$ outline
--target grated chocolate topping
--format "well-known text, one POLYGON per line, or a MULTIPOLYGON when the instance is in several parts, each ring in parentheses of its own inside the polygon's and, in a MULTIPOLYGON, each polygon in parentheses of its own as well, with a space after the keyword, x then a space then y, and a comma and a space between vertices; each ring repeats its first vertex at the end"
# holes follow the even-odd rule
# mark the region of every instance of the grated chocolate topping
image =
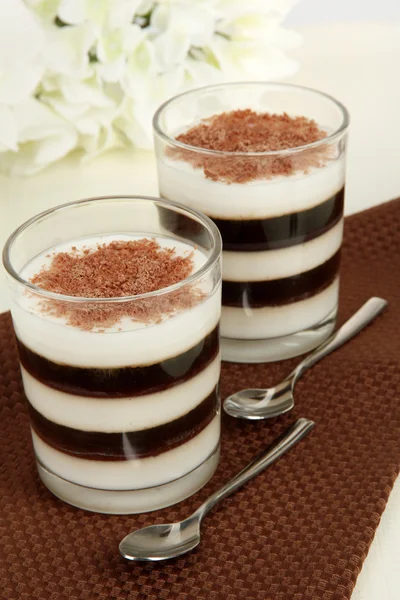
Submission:
MULTIPOLYGON (((233 153, 258 153, 291 149, 310 144, 326 137, 327 133, 319 128, 316 122, 303 116, 291 117, 285 113, 281 114, 259 113, 248 109, 221 113, 204 120, 176 138, 178 141, 197 148, 233 153)), ((212 180, 228 183, 244 183, 257 179, 268 179, 280 175, 290 175, 296 171, 307 172, 310 168, 322 166, 330 151, 325 147, 306 149, 292 155, 254 156, 233 155, 221 156, 209 155, 190 150, 177 148, 169 149, 169 155, 177 159, 186 161, 196 168, 202 168, 206 177, 212 180)))
MULTIPOLYGON (((162 248, 155 239, 142 238, 138 240, 121 241, 99 244, 93 249, 72 247, 71 251, 54 253, 50 265, 31 278, 31 282, 44 290, 69 296, 102 299, 135 296, 162 289, 184 280, 192 273, 193 267, 192 253, 178 257, 174 248, 162 248)), ((115 303, 87 302, 77 303, 60 300, 45 300, 41 302, 42 309, 48 314, 65 318, 69 324, 87 330, 109 327, 116 324, 124 316, 136 321, 149 322, 159 322, 163 316, 192 306, 201 300, 203 294, 192 286, 186 286, 181 289, 155 297, 115 303)))

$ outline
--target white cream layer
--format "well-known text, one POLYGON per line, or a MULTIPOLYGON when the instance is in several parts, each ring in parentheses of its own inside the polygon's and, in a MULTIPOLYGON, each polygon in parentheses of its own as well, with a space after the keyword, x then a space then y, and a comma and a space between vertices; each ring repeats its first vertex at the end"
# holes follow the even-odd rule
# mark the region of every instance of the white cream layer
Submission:
POLYGON ((181 478, 160 486, 146 489, 132 490, 98 490, 71 483, 53 474, 38 463, 40 477, 50 491, 61 499, 75 506, 97 512, 112 514, 127 514, 147 512, 163 508, 181 501, 194 493, 208 481, 215 471, 219 460, 219 447, 207 460, 194 470, 181 478))
POLYGON ((157 393, 130 398, 91 398, 64 393, 47 386, 35 379, 21 366, 24 389, 28 400, 37 411, 49 420, 58 424, 80 430, 102 432, 107 433, 137 431, 157 426, 174 420, 186 414, 197 406, 213 391, 219 380, 220 368, 220 356, 198 374, 185 382, 157 393))
POLYGON ((246 340, 253 339, 266 339, 284 336, 310 328, 322 321, 337 305, 339 288, 339 277, 331 285, 320 293, 306 299, 297 302, 284 305, 259 308, 247 308, 223 307, 221 321, 221 334, 223 338, 242 339, 246 340))
POLYGON ((227 281, 244 281, 248 282, 280 279, 306 272, 322 264, 332 257, 339 250, 342 241, 343 227, 343 220, 342 220, 326 233, 310 241, 290 247, 274 250, 255 252, 243 252, 223 251, 223 279, 227 281))
POLYGON ((218 414, 204 430, 187 442, 169 451, 154 457, 135 459, 133 450, 127 446, 126 451, 127 456, 132 456, 131 460, 119 461, 107 461, 91 460, 74 457, 54 449, 46 443, 32 430, 32 436, 35 453, 42 464, 49 470, 70 482, 89 487, 106 490, 128 490, 141 489, 161 485, 175 480, 190 472, 206 460, 219 442, 220 432, 220 414, 218 414))
POLYGON ((207 179, 201 169, 195 169, 187 162, 171 160, 164 158, 157 161, 159 188, 162 197, 183 203, 204 213, 212 218, 229 219, 246 219, 269 218, 309 209, 330 198, 344 186, 344 158, 330 162, 324 167, 311 169, 308 174, 298 173, 288 176, 281 176, 268 180, 259 180, 242 184, 234 183, 228 184, 207 179))
POLYGON ((40 355, 54 362, 75 366, 103 368, 112 368, 125 366, 154 364, 182 353, 195 345, 216 327, 220 317, 221 289, 219 285, 212 296, 192 308, 167 319, 159 324, 148 326, 136 324, 137 328, 126 331, 107 333, 100 333, 82 330, 59 322, 47 320, 41 316, 28 312, 14 302, 12 306, 12 316, 17 337, 30 349, 40 355))
MULTIPOLYGON (((167 317, 160 323, 148 325, 126 318, 104 332, 86 331, 66 324, 64 319, 44 315, 40 310, 38 297, 29 296, 24 292, 14 299, 12 305, 12 314, 17 337, 31 350, 52 361, 75 366, 106 368, 153 364, 182 353, 196 344, 215 328, 220 318, 220 284, 212 294, 199 304, 188 310, 179 312, 174 316, 167 317)), ((49 259, 43 254, 35 258, 22 272, 23 277, 29 277, 38 272, 45 265, 49 263, 49 259)), ((166 247, 176 247, 179 255, 193 251, 192 247, 176 240, 157 237, 160 244, 166 247)), ((89 247, 94 245, 93 238, 58 246, 55 251, 65 251, 73 245, 78 247, 84 244, 89 247)), ((205 255, 198 250, 194 250, 194 272, 198 270, 206 261, 205 255)), ((110 241, 114 239, 134 239, 139 236, 114 235, 96 239, 96 241, 110 241)), ((210 290, 210 281, 205 278, 197 284, 204 290, 210 290)))

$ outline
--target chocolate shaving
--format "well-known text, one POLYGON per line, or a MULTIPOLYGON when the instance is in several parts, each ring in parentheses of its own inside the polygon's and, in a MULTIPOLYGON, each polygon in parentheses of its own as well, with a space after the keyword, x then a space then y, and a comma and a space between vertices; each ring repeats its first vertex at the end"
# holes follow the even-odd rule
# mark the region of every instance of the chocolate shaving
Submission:
MULTIPOLYGON (((192 253, 179 257, 173 248, 162 248, 156 240, 143 238, 139 240, 121 241, 99 244, 93 249, 72 247, 71 252, 62 252, 54 253, 50 266, 43 269, 31 279, 32 283, 44 290, 69 296, 91 298, 112 298, 134 296, 162 289, 182 281, 192 273, 193 267, 192 253)), ((42 300, 41 307, 44 312, 53 316, 65 318, 69 324, 90 331, 95 328, 99 331, 114 325, 124 317, 143 322, 159 322, 165 316, 190 307, 199 302, 203 297, 203 293, 191 286, 185 286, 181 289, 149 298, 114 303, 88 302, 77 303, 60 300, 42 300)))
POLYGON ((319 128, 315 121, 302 116, 292 117, 285 113, 281 114, 259 113, 247 109, 217 114, 201 122, 176 138, 180 142, 196 148, 232 153, 226 156, 209 155, 190 150, 178 148, 168 148, 168 155, 172 158, 188 162, 195 168, 201 168, 208 179, 229 183, 245 183, 258 179, 268 179, 281 175, 287 176, 297 171, 307 172, 310 168, 323 166, 330 153, 328 145, 307 149, 291 155, 255 156, 243 156, 243 153, 255 152, 259 153, 297 148, 324 139, 328 134, 319 128), (233 153, 240 153, 237 157, 233 153))

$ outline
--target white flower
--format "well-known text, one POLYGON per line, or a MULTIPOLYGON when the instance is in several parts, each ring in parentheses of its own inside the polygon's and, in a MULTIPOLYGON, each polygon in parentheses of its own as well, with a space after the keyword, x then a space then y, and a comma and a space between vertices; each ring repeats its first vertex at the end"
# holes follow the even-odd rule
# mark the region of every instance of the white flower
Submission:
POLYGON ((109 10, 113 3, 112 0, 61 0, 58 12, 58 16, 62 22, 71 25, 79 25, 85 22, 90 22, 96 26, 101 27, 107 18, 109 10))
POLYGON ((30 97, 34 92, 43 75, 44 69, 39 60, 39 56, 44 44, 44 33, 33 15, 25 6, 21 0, 15 0, 11 3, 0 3, 0 152, 17 151, 19 140, 18 133, 19 129, 18 116, 13 109, 14 106, 30 97))
POLYGON ((207 55, 203 53, 201 59, 197 60, 193 57, 195 54, 193 51, 193 56, 189 56, 185 61, 185 69, 186 87, 199 87, 219 82, 221 79, 220 71, 211 63, 216 60, 213 55, 209 55, 208 58, 211 62, 207 62, 207 55))
POLYGON ((86 159, 112 148, 127 144, 150 149, 152 145, 151 121, 155 110, 166 99, 184 90, 221 81, 253 79, 278 79, 292 74, 297 66, 284 53, 300 42, 297 36, 280 25, 296 0, 13 0, 5 3, 0 1, 0 168, 14 174, 31 174, 61 158, 74 149, 81 149, 86 159))
POLYGON ((215 30, 215 21, 216 15, 211 6, 196 1, 189 4, 184 2, 165 4, 159 4, 154 10, 151 17, 151 33, 154 37, 154 43, 160 63, 166 68, 182 62, 186 57, 191 47, 200 47, 208 45, 211 41, 215 30))
POLYGON ((85 22, 89 22, 100 29, 105 26, 109 26, 112 29, 125 26, 133 21, 136 14, 145 14, 152 8, 153 2, 149 2, 141 0, 59 0, 59 4, 58 17, 65 23, 72 25, 81 24, 85 22))
POLYGON ((179 66, 165 73, 158 73, 156 52, 151 42, 145 40, 130 58, 122 85, 126 95, 121 112, 115 123, 116 127, 127 136, 133 145, 148 149, 152 147, 152 133, 151 128, 152 116, 159 105, 167 98, 173 95, 183 86, 185 74, 183 66, 179 66))
POLYGON ((16 151, 18 150, 18 135, 17 126, 12 109, 4 105, 0 105, 0 152, 5 152, 9 150, 16 151))
POLYGON ((46 33, 46 50, 43 54, 42 59, 47 71, 51 73, 53 72, 58 74, 86 78, 93 72, 90 61, 90 51, 95 41, 95 29, 90 23, 69 27, 49 27, 46 33))
POLYGON ((129 58, 137 49, 145 38, 145 33, 139 26, 133 23, 129 23, 115 29, 111 29, 98 40, 96 47, 96 57, 99 62, 96 68, 97 72, 105 81, 114 82, 120 81, 123 76, 126 65, 129 58))
POLYGON ((62 0, 25 0, 25 4, 35 11, 39 17, 45 21, 52 22, 57 17, 57 13, 59 9, 60 1, 62 0))
POLYGON ((287 58, 281 49, 275 46, 257 40, 251 41, 247 40, 229 41, 221 37, 213 42, 212 46, 212 50, 226 81, 247 80, 277 80, 292 75, 296 70, 297 66, 295 62, 287 58))
POLYGON ((44 37, 43 28, 35 16, 25 5, 21 0, 14 0, 11 2, 0 2, 0 71, 2 75, 13 68, 16 65, 22 65, 25 61, 29 64, 35 63, 44 45, 44 37))
POLYGON ((17 134, 20 147, 18 152, 8 152, 3 155, 3 166, 13 175, 32 174, 40 170, 47 165, 60 159, 73 149, 76 145, 77 135, 72 125, 55 115, 52 111, 37 100, 32 98, 13 107, 14 120, 17 124, 17 134))

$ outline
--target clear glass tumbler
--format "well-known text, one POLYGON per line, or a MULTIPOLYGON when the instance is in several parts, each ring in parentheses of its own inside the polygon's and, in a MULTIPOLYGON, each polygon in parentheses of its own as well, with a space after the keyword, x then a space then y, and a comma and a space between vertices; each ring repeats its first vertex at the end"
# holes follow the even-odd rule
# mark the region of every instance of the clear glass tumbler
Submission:
POLYGON ((263 83, 233 83, 202 88, 176 96, 161 106, 155 115, 153 122, 160 196, 180 202, 207 214, 219 228, 223 241, 223 273, 221 330, 223 359, 241 362, 258 362, 285 359, 311 350, 327 338, 334 327, 338 304, 340 251, 342 241, 344 197, 346 140, 349 118, 346 108, 333 98, 315 90, 287 84, 263 83), (250 109, 256 113, 287 114, 291 117, 301 116, 314 120, 325 133, 323 138, 308 144, 266 152, 228 152, 190 145, 176 139, 181 134, 215 115, 241 109, 250 109), (233 172, 235 179, 226 177, 233 172))
POLYGON ((4 248, 3 260, 8 276, 12 315, 18 346, 25 393, 28 401, 33 442, 39 474, 44 483, 56 496, 76 506, 94 511, 119 514, 149 511, 173 504, 194 493, 210 479, 219 461, 220 409, 218 386, 220 370, 219 329, 221 298, 221 240, 216 226, 205 216, 172 202, 143 197, 106 197, 74 202, 43 213, 25 223, 11 235, 4 248), (155 238, 160 244, 194 253, 196 266, 187 278, 163 289, 139 295, 110 298, 66 296, 39 288, 31 282, 32 274, 39 271, 49 252, 105 241, 115 239, 155 238), (117 309, 123 316, 113 326, 102 326, 102 318, 117 309), (88 329, 79 326, 80 318, 89 315, 93 322, 99 317, 99 325, 88 329))

